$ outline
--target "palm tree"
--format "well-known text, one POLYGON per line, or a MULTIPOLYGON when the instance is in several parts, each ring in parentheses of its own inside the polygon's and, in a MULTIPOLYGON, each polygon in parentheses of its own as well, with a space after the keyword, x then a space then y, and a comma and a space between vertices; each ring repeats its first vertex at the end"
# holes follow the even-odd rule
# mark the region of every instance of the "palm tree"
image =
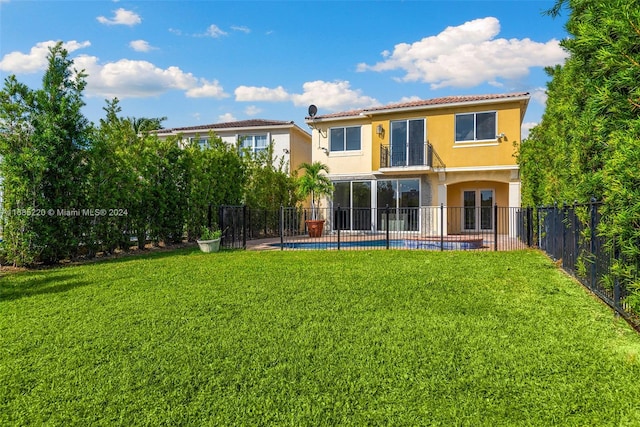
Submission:
POLYGON ((168 119, 165 115, 162 117, 153 118, 139 117, 141 118, 133 117, 128 118, 135 133, 138 134, 162 129, 162 122, 168 119))
POLYGON ((312 218, 316 220, 318 216, 318 211, 321 197, 332 194, 334 187, 328 176, 321 172, 329 172, 328 166, 318 161, 311 163, 302 163, 297 170, 304 170, 304 174, 298 179, 298 193, 303 198, 311 197, 312 218))

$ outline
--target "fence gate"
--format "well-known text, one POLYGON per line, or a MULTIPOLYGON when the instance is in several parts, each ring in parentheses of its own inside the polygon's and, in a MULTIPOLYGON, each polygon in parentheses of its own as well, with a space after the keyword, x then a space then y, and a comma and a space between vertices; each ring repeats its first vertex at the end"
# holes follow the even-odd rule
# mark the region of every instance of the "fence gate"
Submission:
POLYGON ((218 209, 218 226, 222 233, 221 246, 225 248, 242 249, 246 249, 246 242, 247 238, 246 233, 246 222, 247 214, 246 206, 220 206, 218 209))

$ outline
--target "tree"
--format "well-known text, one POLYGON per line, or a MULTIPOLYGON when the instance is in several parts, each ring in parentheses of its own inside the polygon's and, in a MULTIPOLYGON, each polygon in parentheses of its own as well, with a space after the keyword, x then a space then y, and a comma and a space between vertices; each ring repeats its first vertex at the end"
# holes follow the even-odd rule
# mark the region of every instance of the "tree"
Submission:
MULTIPOLYGON (((591 0, 558 0, 548 14, 557 17, 566 10, 570 13, 565 27, 571 36, 561 43, 570 55, 565 64, 550 70, 551 81, 548 85, 547 107, 541 122, 522 145, 519 155, 523 184, 523 202, 532 204, 569 201, 587 202, 593 197, 602 201, 602 220, 598 233, 605 237, 613 254, 619 255, 614 270, 619 276, 635 282, 630 286, 639 290, 638 279, 640 260, 640 185, 637 172, 640 150, 640 42, 640 0, 595 1, 591 0)), ((587 263, 590 254, 583 254, 587 263)))
POLYGON ((329 167, 319 161, 311 163, 302 163, 298 169, 304 171, 304 174, 299 178, 298 183, 299 195, 303 198, 311 197, 312 219, 318 219, 318 211, 320 204, 321 198, 332 194, 334 187, 330 179, 324 172, 329 173, 329 167))
POLYGON ((84 155, 90 129, 88 122, 81 113, 83 91, 86 85, 84 73, 72 69, 72 61, 68 59, 68 53, 59 42, 49 50, 48 67, 43 77, 43 89, 32 90, 17 82, 14 76, 8 77, 1 96, 0 154, 3 158, 2 162, 5 223, 5 239, 9 240, 6 257, 16 264, 30 263, 37 260, 50 263, 78 252, 81 218, 70 213, 83 205, 85 166, 84 155))
POLYGON ((139 118, 133 117, 129 117, 128 120, 135 134, 139 134, 148 133, 154 130, 162 129, 162 122, 167 120, 166 116, 156 118, 147 118, 143 117, 139 118))
POLYGON ((130 245, 132 199, 136 192, 136 178, 132 164, 129 148, 136 137, 128 121, 118 116, 121 110, 118 99, 116 98, 108 102, 105 108, 106 116, 100 122, 91 139, 91 144, 87 152, 87 206, 91 208, 93 214, 86 217, 85 245, 88 249, 88 255, 93 255, 99 251, 110 253, 117 249, 128 250, 130 245), (104 215, 105 210, 108 215, 104 215))
POLYGON ((282 156, 277 162, 274 155, 274 144, 272 140, 267 149, 254 154, 248 150, 242 153, 246 174, 246 181, 244 189, 244 203, 250 208, 257 208, 271 210, 277 210, 282 206, 295 206, 299 200, 296 177, 288 174, 289 165, 282 156))

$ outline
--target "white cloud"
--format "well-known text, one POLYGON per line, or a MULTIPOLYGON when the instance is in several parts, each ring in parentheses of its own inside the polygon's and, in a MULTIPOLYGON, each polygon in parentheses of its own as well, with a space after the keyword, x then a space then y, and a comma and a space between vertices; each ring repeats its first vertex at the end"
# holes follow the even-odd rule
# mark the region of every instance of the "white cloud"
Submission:
POLYGON ((495 17, 489 17, 470 21, 456 27, 448 27, 436 36, 426 37, 412 44, 404 43, 397 44, 392 52, 386 51, 382 52, 383 61, 370 65, 363 63, 358 64, 357 71, 379 71, 401 70, 406 73, 399 81, 421 81, 430 84, 432 89, 447 87, 471 87, 487 82, 495 86, 501 85, 498 79, 514 80, 526 76, 531 67, 542 67, 562 63, 567 56, 557 40, 553 39, 545 43, 536 42, 529 39, 514 39, 494 38, 500 33, 500 23, 495 17))
POLYGON ((252 105, 245 108, 245 114, 249 116, 254 116, 262 112, 263 110, 256 106, 252 105))
POLYGON ((220 29, 217 25, 213 24, 212 25, 211 24, 203 35, 204 36, 206 36, 216 38, 223 36, 226 36, 228 33, 220 29))
POLYGON ((524 122, 521 127, 521 140, 528 138, 530 130, 537 125, 539 124, 535 122, 524 122))
POLYGON ((222 123, 231 122, 237 121, 237 118, 231 113, 225 113, 225 114, 218 116, 218 123, 222 123))
POLYGON ((149 52, 149 51, 157 49, 157 48, 150 45, 147 41, 143 40, 134 40, 129 43, 129 46, 134 50, 140 52, 149 52))
POLYGON ((546 89, 541 87, 540 87, 533 89, 530 93, 532 99, 537 102, 541 104, 542 106, 546 106, 547 94, 546 89))
POLYGON ((290 101, 297 106, 305 106, 310 104, 314 104, 329 111, 336 111, 349 109, 369 107, 380 104, 376 99, 363 95, 360 90, 351 89, 349 81, 339 81, 329 82, 318 80, 317 81, 307 82, 303 84, 303 91, 301 94, 289 93, 281 86, 274 88, 261 87, 241 86, 235 89, 235 93, 236 101, 253 102, 281 102, 290 101))
POLYGON ((409 97, 404 97, 400 98, 400 100, 394 102, 390 102, 389 104, 393 104, 408 103, 422 100, 424 98, 421 98, 417 96, 411 96, 409 97))
MULTIPOLYGON (((17 51, 6 54, 0 61, 0 70, 18 74, 19 73, 32 73, 44 70, 47 66, 47 58, 50 48, 56 45, 56 41, 48 40, 50 41, 40 42, 30 49, 30 52, 26 54, 17 51)), ((83 48, 87 47, 91 45, 90 41, 78 42, 73 40, 68 42, 63 43, 63 48, 70 53, 83 48)))
POLYGON ((199 86, 191 88, 186 92, 186 96, 192 98, 201 98, 206 97, 215 98, 219 99, 228 97, 229 95, 225 93, 222 87, 217 80, 210 82, 204 79, 199 79, 199 86))
POLYGON ((249 101, 247 102, 264 101, 275 102, 288 101, 291 97, 282 86, 272 89, 265 87, 238 86, 235 90, 236 101, 249 101))
POLYGON ((231 26, 231 29, 235 31, 243 32, 247 34, 251 32, 251 31, 248 27, 244 26, 231 26))
POLYGON ((314 104, 318 107, 332 111, 336 111, 376 106, 380 103, 374 98, 363 95, 360 90, 351 89, 349 81, 339 81, 329 82, 318 80, 317 81, 307 82, 303 84, 303 94, 295 94, 291 96, 294 105, 299 106, 314 104))
POLYGON ((100 65, 96 56, 80 55, 74 61, 78 69, 85 69, 88 75, 86 92, 88 96, 99 96, 124 98, 157 96, 172 90, 183 90, 188 97, 200 97, 207 96, 222 98, 227 96, 217 82, 211 83, 204 79, 200 79, 174 66, 162 69, 147 61, 137 61, 125 59, 100 65))
POLYGON ((142 21, 139 15, 132 11, 127 10, 123 8, 120 8, 116 10, 115 9, 113 18, 110 19, 103 16, 100 16, 96 18, 100 23, 107 25, 122 25, 133 26, 141 23, 142 21))
MULTIPOLYGON (((220 99, 229 97, 217 80, 209 81, 203 78, 199 78, 190 73, 182 71, 179 67, 171 66, 165 69, 158 67, 147 61, 123 59, 113 62, 101 64, 98 57, 89 55, 79 55, 73 59, 73 68, 80 70, 85 70, 87 83, 86 92, 87 96, 100 96, 124 98, 157 96, 172 90, 179 90, 184 91, 186 96, 191 98, 208 97, 220 99)), ((16 73, 31 73, 45 70, 47 66, 47 57, 50 47, 56 45, 54 41, 39 42, 26 54, 19 52, 13 52, 6 55, 0 61, 0 70, 16 73)), ((90 42, 68 41, 62 46, 70 52, 90 46, 90 42)), ((139 40, 144 47, 146 42, 139 40)))

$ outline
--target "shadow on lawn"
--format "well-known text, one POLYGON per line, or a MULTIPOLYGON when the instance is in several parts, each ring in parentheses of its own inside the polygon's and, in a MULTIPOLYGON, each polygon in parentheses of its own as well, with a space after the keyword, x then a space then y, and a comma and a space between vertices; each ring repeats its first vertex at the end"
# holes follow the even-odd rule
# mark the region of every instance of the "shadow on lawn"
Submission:
POLYGON ((200 253, 197 247, 178 248, 179 249, 131 253, 115 257, 100 259, 93 259, 82 262, 75 262, 67 265, 51 266, 38 270, 6 274, 0 274, 0 302, 14 300, 38 295, 60 293, 66 292, 79 287, 90 285, 90 281, 82 281, 78 279, 79 274, 72 274, 72 268, 79 266, 95 266, 136 262, 144 260, 154 260, 171 257, 189 256, 200 253))
POLYGON ((77 280, 77 275, 69 274, 62 274, 60 275, 49 275, 18 282, 20 283, 11 283, 10 276, 5 276, 0 279, 0 301, 10 301, 28 297, 46 294, 62 293, 80 287, 89 285, 89 282, 77 280))

